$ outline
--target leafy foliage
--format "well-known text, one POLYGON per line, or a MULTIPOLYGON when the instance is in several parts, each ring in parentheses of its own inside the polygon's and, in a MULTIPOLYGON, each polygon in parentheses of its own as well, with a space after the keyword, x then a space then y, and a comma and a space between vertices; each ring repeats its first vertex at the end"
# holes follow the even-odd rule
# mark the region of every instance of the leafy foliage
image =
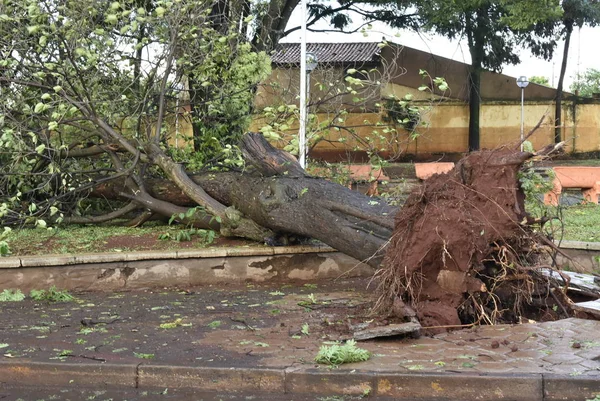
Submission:
MULTIPOLYGON (((553 170, 546 170, 543 174, 535 170, 531 163, 527 163, 518 173, 518 179, 525 196, 525 205, 528 213, 539 218, 547 218, 556 214, 555 208, 545 205, 543 201, 543 195, 553 189, 553 180, 555 176, 553 170)), ((533 151, 532 147, 530 142, 526 141, 523 146, 525 151, 533 151)))
POLYGON ((338 366, 345 363, 361 362, 369 359, 371 355, 367 350, 357 347, 355 340, 352 339, 343 344, 322 345, 315 359, 315 361, 320 364, 325 364, 333 366, 338 366))
POLYGON ((1 292, 0 293, 0 302, 17 302, 21 301, 25 299, 25 296, 20 289, 6 289, 1 292))
MULTIPOLYGON (((202 239, 205 244, 210 244, 213 242, 217 235, 214 230, 206 229, 199 229, 194 227, 192 223, 188 223, 186 228, 179 230, 173 235, 169 232, 160 234, 158 238, 162 240, 173 239, 178 242, 188 241, 192 241, 192 236, 196 235, 202 239)), ((187 212, 172 215, 168 223, 170 225, 175 221, 182 223, 190 222, 195 215, 206 216, 207 215, 203 207, 197 207, 188 209, 187 212)), ((219 216, 211 218, 219 222, 221 222, 219 216)))
POLYGON ((543 76, 531 76, 533 77, 529 77, 529 81, 536 84, 548 86, 549 84, 549 80, 547 77, 543 76))
POLYGON ((30 295, 31 298, 36 301, 43 301, 53 303, 65 302, 69 302, 74 301, 75 297, 65 290, 58 290, 54 285, 47 290, 31 290, 30 295))
POLYGON ((8 227, 4 227, 4 229, 0 234, 0 257, 9 255, 11 253, 9 244, 6 240, 10 234, 12 230, 8 227))
POLYGON ((583 75, 577 78, 573 83, 570 88, 572 92, 576 92, 579 96, 588 97, 592 97, 596 95, 600 94, 600 69, 590 68, 585 71, 583 75))
MULTIPOLYGON (((232 10, 232 15, 221 12, 219 22, 214 17, 218 14, 212 2, 192 1, 151 1, 125 0, 110 2, 84 0, 74 3, 0 0, 0 50, 0 148, 0 222, 4 225, 26 225, 42 227, 61 223, 65 218, 85 214, 83 199, 96 184, 125 176, 136 176, 127 188, 135 195, 143 176, 169 174, 167 158, 159 167, 155 155, 166 152, 172 120, 178 118, 191 120, 196 136, 193 145, 198 168, 216 161, 239 166, 240 159, 234 148, 235 142, 248 126, 254 86, 270 72, 270 61, 266 53, 255 51, 239 27, 241 9, 232 10)), ((190 151, 177 160, 183 162, 190 151)))

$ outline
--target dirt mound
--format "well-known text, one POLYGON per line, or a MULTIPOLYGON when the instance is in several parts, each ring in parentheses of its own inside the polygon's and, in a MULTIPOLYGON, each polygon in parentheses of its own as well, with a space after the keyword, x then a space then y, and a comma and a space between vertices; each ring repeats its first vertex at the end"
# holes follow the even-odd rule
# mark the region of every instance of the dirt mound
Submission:
POLYGON ((400 299, 415 310, 419 320, 424 327, 441 328, 482 321, 493 323, 501 319, 505 321, 515 320, 523 300, 535 290, 535 283, 525 269, 536 261, 531 230, 525 222, 524 194, 520 187, 517 175, 521 165, 532 154, 507 149, 473 152, 460 161, 450 173, 433 176, 410 195, 406 203, 395 218, 395 228, 382 269, 378 272, 380 297, 376 309, 381 312, 391 314, 403 314, 394 305, 400 299))

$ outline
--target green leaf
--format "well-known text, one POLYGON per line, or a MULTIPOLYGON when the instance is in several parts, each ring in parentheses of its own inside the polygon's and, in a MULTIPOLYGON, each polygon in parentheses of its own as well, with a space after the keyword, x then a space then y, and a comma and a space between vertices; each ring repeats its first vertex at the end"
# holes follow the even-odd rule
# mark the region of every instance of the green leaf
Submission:
POLYGON ((46 148, 45 144, 41 144, 39 145, 38 145, 35 149, 38 154, 42 154, 46 148))
POLYGON ((160 18, 162 18, 164 15, 166 11, 166 9, 160 6, 155 9, 156 15, 160 18))
POLYGON ((38 114, 44 111, 46 106, 44 103, 39 102, 39 103, 36 104, 34 108, 34 113, 38 114))
POLYGON ((134 356, 137 358, 146 359, 153 359, 155 356, 155 354, 147 353, 140 353, 134 352, 134 356))
POLYGON ((105 18, 105 22, 109 24, 113 25, 117 23, 118 23, 118 16, 114 14, 108 14, 105 18))

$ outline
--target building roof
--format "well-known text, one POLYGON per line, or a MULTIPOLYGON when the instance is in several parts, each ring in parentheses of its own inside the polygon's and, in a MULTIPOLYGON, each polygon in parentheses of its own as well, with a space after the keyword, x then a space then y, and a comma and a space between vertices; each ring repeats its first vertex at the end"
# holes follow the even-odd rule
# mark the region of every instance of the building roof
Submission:
MULTIPOLYGON (((315 54, 319 63, 340 63, 344 64, 377 62, 380 54, 380 42, 357 42, 353 43, 307 43, 307 52, 315 54)), ((278 64, 296 64, 300 62, 300 43, 280 43, 272 56, 273 63, 278 64)))

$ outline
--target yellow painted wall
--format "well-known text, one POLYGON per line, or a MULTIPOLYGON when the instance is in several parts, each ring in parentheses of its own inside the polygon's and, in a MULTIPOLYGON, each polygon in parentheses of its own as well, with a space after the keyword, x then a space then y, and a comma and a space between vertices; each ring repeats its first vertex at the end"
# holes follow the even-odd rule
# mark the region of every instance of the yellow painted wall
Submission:
MULTIPOLYGON (((427 127, 418 127, 418 137, 414 140, 409 140, 406 132, 400 129, 396 135, 386 134, 386 140, 375 142, 380 151, 384 149, 392 155, 398 156, 399 152, 406 154, 459 153, 468 151, 468 104, 461 102, 444 102, 440 97, 431 102, 422 101, 425 106, 433 105, 430 110, 425 110, 422 114, 427 127)), ((489 102, 482 104, 480 125, 481 133, 480 143, 482 148, 490 148, 518 142, 520 135, 521 107, 518 101, 513 103, 505 102, 489 102)), ((563 138, 566 142, 568 152, 581 152, 600 151, 600 104, 580 104, 576 106, 574 121, 572 104, 566 101, 563 107, 563 138)), ((530 139, 535 150, 553 142, 554 135, 553 124, 554 106, 552 102, 526 102, 524 116, 525 125, 524 130, 525 135, 535 126, 542 116, 546 115, 542 125, 530 139)), ((376 112, 366 113, 348 113, 342 125, 351 129, 362 138, 374 138, 373 130, 383 133, 388 125, 376 126, 377 123, 382 124, 381 114, 376 112)), ((322 141, 316 146, 316 150, 328 152, 346 152, 364 148, 345 131, 330 130, 322 134, 327 139, 334 142, 322 141), (348 139, 343 143, 337 142, 342 136, 348 139)), ((176 131, 174 118, 170 123, 172 128, 169 141, 172 146, 184 147, 191 144, 192 128, 187 114, 183 113, 179 115, 176 131)), ((393 84, 383 89, 382 95, 393 94, 400 97, 407 93, 413 93, 416 100, 422 100, 425 95, 417 90, 393 84)), ((279 133, 285 138, 277 144, 282 147, 286 145, 291 137, 297 134, 298 128, 296 124, 285 132, 279 133)), ((266 123, 263 117, 257 116, 250 126, 249 131, 258 131, 266 123)), ((322 110, 317 116, 317 123, 331 119, 335 112, 322 110)), ((255 104, 263 106, 268 104, 269 93, 260 92, 255 104)))
MULTIPOLYGON (((468 148, 468 105, 461 103, 439 103, 424 113, 424 118, 428 125, 418 129, 419 135, 414 141, 408 141, 406 133, 399 133, 395 139, 388 135, 389 141, 378 142, 378 146, 396 152, 399 146, 404 153, 414 154, 435 153, 457 153, 466 152, 468 148)), ((481 148, 493 148, 503 145, 517 144, 520 138, 521 110, 520 104, 488 103, 481 106, 481 148)), ((577 105, 576 124, 572 121, 572 105, 566 104, 563 110, 563 133, 568 152, 579 152, 600 151, 600 104, 577 105)), ((553 117, 553 104, 525 103, 524 112, 524 135, 528 134, 544 115, 544 119, 541 125, 529 139, 535 150, 554 142, 553 117)), ((373 129, 382 132, 385 126, 376 126, 377 121, 381 121, 381 115, 377 113, 350 113, 343 125, 353 128, 358 136, 373 138, 373 129)), ((348 138, 345 144, 322 142, 317 145, 315 149, 329 151, 351 150, 359 144, 343 131, 330 130, 326 137, 333 141, 338 140, 343 135, 348 138)), ((297 126, 293 126, 282 135, 288 139, 297 133, 297 126)), ((264 124, 263 120, 256 118, 250 130, 257 130, 264 124)), ((328 113, 318 113, 317 118, 320 122, 329 117, 328 113)))
MULTIPOLYGON (((575 124, 571 126, 570 134, 565 138, 573 151, 580 152, 600 151, 600 104, 586 104, 584 105, 578 105, 576 109, 575 124)), ((572 113, 568 113, 572 121, 572 113)))

